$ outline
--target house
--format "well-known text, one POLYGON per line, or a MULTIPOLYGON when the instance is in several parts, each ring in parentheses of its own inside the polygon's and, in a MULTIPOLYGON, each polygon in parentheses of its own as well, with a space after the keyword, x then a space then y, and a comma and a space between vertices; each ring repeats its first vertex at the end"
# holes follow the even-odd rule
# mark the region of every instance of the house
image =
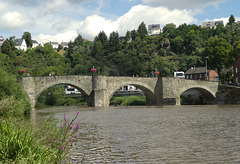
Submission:
POLYGON ((42 44, 39 44, 36 40, 32 40, 32 48, 34 48, 40 45, 42 44))
POLYGON ((60 44, 64 47, 62 48, 68 48, 68 44, 70 43, 66 42, 63 42, 60 44))
POLYGON ((223 24, 224 24, 222 20, 220 21, 212 21, 202 22, 202 27, 205 28, 214 28, 214 29, 218 26, 216 25, 223 24))
POLYGON ((239 55, 233 64, 233 79, 234 77, 233 84, 239 86, 240 86, 240 55, 239 55))
POLYGON ((153 25, 149 25, 148 28, 148 35, 157 35, 161 33, 160 24, 151 24, 153 25))
POLYGON ((15 39, 16 46, 14 47, 20 50, 26 51, 27 49, 27 45, 25 39, 15 39))
POLYGON ((218 81, 218 75, 217 71, 213 70, 207 70, 207 77, 206 74, 206 67, 193 67, 189 69, 185 72, 185 79, 200 80, 214 81, 218 81))
POLYGON ((57 49, 59 45, 58 42, 50 42, 53 48, 53 49, 57 49))
POLYGON ((0 37, 0 47, 1 49, 1 45, 3 44, 4 40, 4 39, 1 35, 0 37))

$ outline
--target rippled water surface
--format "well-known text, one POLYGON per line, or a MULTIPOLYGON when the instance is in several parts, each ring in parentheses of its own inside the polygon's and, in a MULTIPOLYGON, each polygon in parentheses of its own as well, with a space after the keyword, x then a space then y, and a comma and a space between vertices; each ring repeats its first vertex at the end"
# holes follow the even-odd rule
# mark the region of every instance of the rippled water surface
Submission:
MULTIPOLYGON (((72 158, 75 162, 79 161, 85 153, 85 163, 147 163, 168 164, 191 163, 198 164, 229 164, 240 163, 240 106, 165 106, 163 107, 120 107, 98 108, 59 107, 54 108, 56 117, 62 117, 64 112, 68 117, 73 118, 78 111, 81 112, 77 121, 81 123, 80 130, 81 136, 76 144, 75 143, 70 153, 72 158)), ((43 117, 52 111, 52 109, 43 109, 35 112, 37 118, 43 117)))

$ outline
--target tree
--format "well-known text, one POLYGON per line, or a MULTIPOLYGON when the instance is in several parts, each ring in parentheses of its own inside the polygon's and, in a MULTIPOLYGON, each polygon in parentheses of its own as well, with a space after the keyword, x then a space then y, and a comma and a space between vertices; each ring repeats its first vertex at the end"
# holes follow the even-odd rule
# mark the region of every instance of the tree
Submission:
POLYGON ((79 34, 75 39, 73 43, 74 43, 75 46, 82 46, 84 41, 81 35, 79 34))
POLYGON ((127 31, 125 38, 126 43, 127 42, 130 41, 131 37, 131 35, 130 31, 127 31))
POLYGON ((108 46, 109 52, 112 52, 121 50, 121 46, 118 32, 114 32, 114 31, 110 34, 108 46))
POLYGON ((10 54, 11 52, 12 51, 10 42, 7 40, 5 40, 1 46, 1 52, 5 54, 10 54))
POLYGON ((228 22, 229 20, 228 25, 233 25, 231 24, 235 23, 235 17, 232 15, 231 15, 228 20, 228 22))
POLYGON ((139 34, 135 31, 137 30, 132 30, 131 33, 132 40, 136 40, 135 39, 138 35, 139 34))
POLYGON ((146 26, 143 21, 139 26, 137 32, 138 30, 139 37, 140 35, 141 39, 145 38, 148 32, 147 31, 146 26))
POLYGON ((106 50, 107 46, 108 40, 107 36, 104 31, 101 31, 98 35, 97 40, 101 41, 101 43, 104 49, 105 48, 106 50))
POLYGON ((215 38, 210 38, 208 42, 204 51, 204 55, 207 56, 209 56, 208 63, 208 67, 211 69, 217 69, 219 76, 221 73, 221 69, 225 67, 225 68, 229 68, 232 64, 235 59, 234 58, 232 54, 233 47, 224 39, 223 38, 213 37, 215 38))
POLYGON ((176 30, 176 25, 172 23, 168 24, 166 24, 163 28, 163 33, 165 37, 168 37, 173 39, 174 37, 173 36, 176 30))
POLYGON ((27 46, 28 47, 32 47, 33 42, 32 44, 31 34, 28 32, 24 32, 23 37, 22 35, 22 39, 25 39, 27 46))

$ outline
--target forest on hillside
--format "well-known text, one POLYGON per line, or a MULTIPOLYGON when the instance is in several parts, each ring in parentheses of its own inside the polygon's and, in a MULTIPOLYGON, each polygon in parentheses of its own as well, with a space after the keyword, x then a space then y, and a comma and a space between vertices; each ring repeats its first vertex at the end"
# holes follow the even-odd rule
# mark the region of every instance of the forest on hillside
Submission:
POLYGON ((151 76, 156 69, 160 72, 160 76, 173 76, 173 72, 179 70, 185 71, 192 67, 198 67, 205 66, 205 59, 208 55, 208 69, 216 69, 220 74, 221 81, 228 81, 232 80, 232 74, 231 67, 236 58, 240 53, 240 23, 237 23, 233 15, 231 15, 228 22, 225 26, 220 24, 215 28, 203 28, 194 24, 190 25, 184 24, 177 26, 173 23, 165 25, 159 35, 148 36, 146 26, 143 21, 139 26, 137 30, 131 30, 126 32, 125 40, 120 40, 119 32, 113 31, 108 37, 103 30, 96 36, 93 42, 83 39, 80 34, 74 40, 69 42, 67 49, 60 46, 56 51, 50 43, 46 43, 42 46, 31 48, 32 42, 30 32, 25 32, 23 36, 29 48, 25 52, 15 48, 14 36, 5 40, 1 47, 0 58, 0 68, 9 73, 18 76, 19 70, 23 69, 26 70, 26 74, 33 76, 64 75, 91 75, 90 69, 95 66, 98 75, 115 76, 134 76, 138 75, 142 77, 151 76))

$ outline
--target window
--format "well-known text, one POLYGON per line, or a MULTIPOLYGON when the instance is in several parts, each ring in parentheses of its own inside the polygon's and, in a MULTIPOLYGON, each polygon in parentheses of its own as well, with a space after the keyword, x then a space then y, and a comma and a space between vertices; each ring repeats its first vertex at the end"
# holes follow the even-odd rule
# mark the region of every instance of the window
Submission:
POLYGON ((201 79, 202 78, 202 74, 201 73, 199 78, 201 79))
POLYGON ((190 75, 190 79, 192 79, 192 75, 190 75))
POLYGON ((236 82, 238 85, 238 78, 236 78, 236 82))

